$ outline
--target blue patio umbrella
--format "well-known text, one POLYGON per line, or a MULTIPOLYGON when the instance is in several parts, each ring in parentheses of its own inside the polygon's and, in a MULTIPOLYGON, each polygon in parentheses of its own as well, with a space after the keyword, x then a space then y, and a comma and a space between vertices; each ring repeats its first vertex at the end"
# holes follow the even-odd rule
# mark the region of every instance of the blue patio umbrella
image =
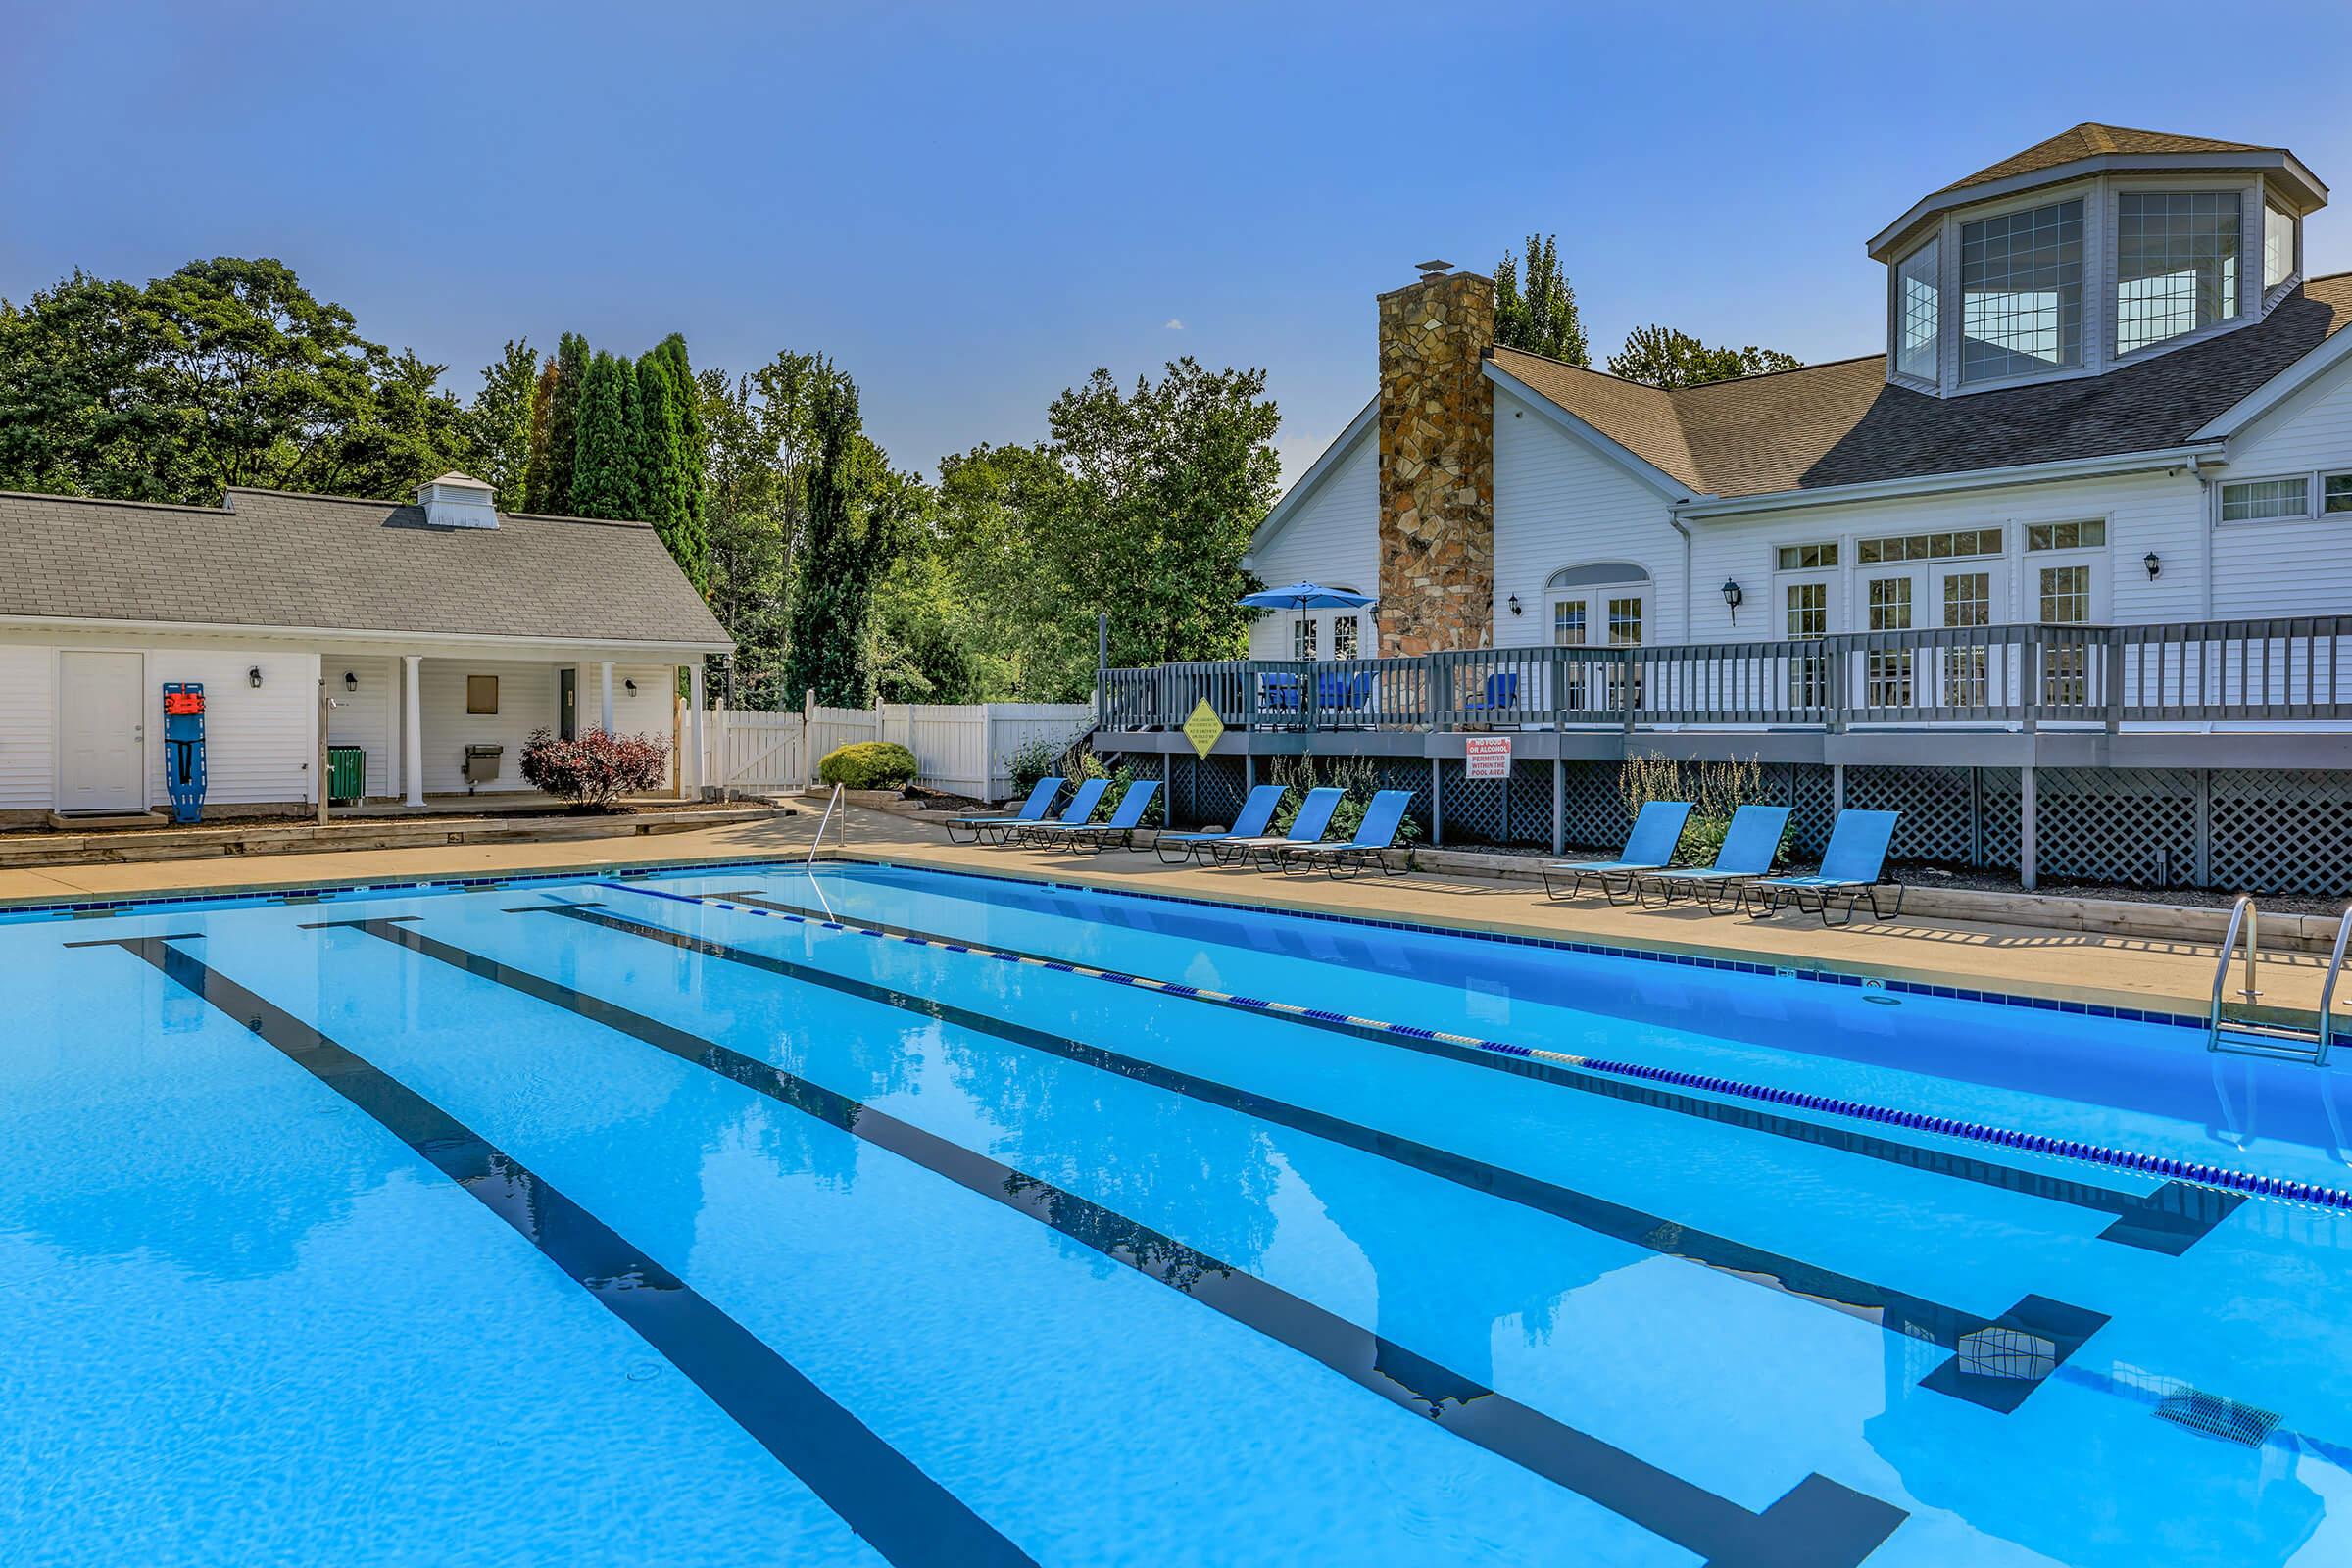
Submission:
POLYGON ((1375 597, 1341 588, 1329 587, 1311 582, 1302 581, 1280 587, 1269 588, 1242 596, 1238 603, 1244 606, 1271 609, 1290 609, 1299 613, 1302 622, 1305 611, 1328 609, 1360 609, 1375 603, 1375 597))

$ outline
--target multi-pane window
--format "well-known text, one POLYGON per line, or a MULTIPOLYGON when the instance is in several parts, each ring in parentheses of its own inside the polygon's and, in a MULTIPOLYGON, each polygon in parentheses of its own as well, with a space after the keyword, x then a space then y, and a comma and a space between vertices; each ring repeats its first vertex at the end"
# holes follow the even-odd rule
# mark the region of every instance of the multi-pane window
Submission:
POLYGON ((2031 552, 2103 547, 2105 543, 2105 519, 2094 518, 2068 522, 2030 525, 2027 530, 2026 548, 2031 552))
POLYGON ((1301 661, 1314 661, 1317 657, 1317 628, 1315 620, 1311 617, 1301 616, 1294 625, 1294 659, 1301 661))
POLYGON ((2337 473, 2323 476, 2323 512, 2328 514, 2352 513, 2352 473, 2337 473))
POLYGON ((2265 292, 2284 281, 2295 272, 2295 217, 2274 205, 2266 204, 2264 235, 2264 285, 2265 292))
POLYGON ((1832 542, 1779 547, 1778 565, 1781 570, 1801 570, 1833 568, 1838 564, 1838 544, 1832 542))
MULTIPOLYGON (((1989 626, 1991 618, 1991 575, 1985 571, 1954 571, 1944 576, 1942 583, 1942 623, 1945 628, 1989 626)), ((1981 707, 1986 703, 1987 650, 1982 645, 1949 647, 1943 652, 1943 701, 1946 706, 1981 707)))
POLYGON ((1584 646, 1587 642, 1587 606, 1583 600, 1563 600, 1553 606, 1553 643, 1558 646, 1584 646))
POLYGON ((1857 561, 1863 564, 1962 558, 2002 553, 2002 530, 1996 527, 1859 540, 1857 544, 1857 561))
POLYGON ((1902 259, 1896 270, 1896 343, 1895 366, 1898 372, 1931 381, 1937 377, 1937 340, 1939 321, 1939 242, 1933 238, 1902 259))
POLYGON ((2202 192, 2125 192, 2118 197, 2116 311, 2117 352, 2123 354, 2238 316, 2238 270, 2242 203, 2237 191, 2202 192))
MULTIPOLYGON (((1867 664, 1868 704, 1875 707, 1905 707, 1912 702, 1913 651, 1907 647, 1871 652, 1867 664)), ((1905 631, 1913 626, 1913 579, 1908 576, 1871 578, 1867 585, 1868 627, 1873 631, 1905 631)))
POLYGON ((2222 486, 2221 520, 2225 522, 2255 521, 2310 516, 2310 487, 2308 474, 2294 477, 2228 483, 2222 486))
POLYGON ((1607 605, 1609 643, 1615 646, 1640 645, 1642 640, 1642 600, 1639 597, 1609 598, 1607 605))
MULTIPOLYGON (((2091 567, 2085 564, 2041 568, 2038 575, 2039 618, 2043 624, 2079 624, 2091 620, 2091 567)), ((2043 656, 2044 683, 2043 701, 2055 705, 2086 703, 2088 684, 2087 653, 2084 647, 2060 645, 2046 649, 2043 656)))
POLYGON ((1961 380, 1974 382, 2078 367, 2081 363, 2081 339, 2083 209, 2080 199, 1972 221, 1961 226, 1963 314, 1961 380))
MULTIPOLYGON (((1818 581, 1787 584, 1785 588, 1786 635, 1792 640, 1818 640, 1829 633, 1828 583, 1818 581)), ((1820 654, 1797 654, 1790 658, 1789 703, 1795 707, 1819 707, 1827 701, 1828 660, 1820 654)))
POLYGON ((1355 615, 1343 615, 1334 619, 1333 658, 1341 660, 1351 660, 1360 656, 1360 622, 1355 615))

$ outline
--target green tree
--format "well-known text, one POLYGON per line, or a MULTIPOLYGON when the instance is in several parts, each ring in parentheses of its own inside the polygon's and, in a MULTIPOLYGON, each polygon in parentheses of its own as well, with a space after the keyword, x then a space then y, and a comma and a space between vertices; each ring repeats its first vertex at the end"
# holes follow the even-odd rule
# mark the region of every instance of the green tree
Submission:
POLYGON ((539 355, 523 340, 508 340, 498 360, 482 369, 480 386, 467 410, 474 459, 470 472, 494 487, 498 507, 511 511, 523 511, 532 457, 534 408, 540 376, 539 355))
MULTIPOLYGON (((577 333, 563 333, 554 363, 555 378, 550 390, 544 426, 544 465, 526 483, 526 510, 543 514, 574 514, 573 471, 576 461, 578 414, 592 361, 587 340, 577 333)), ((543 445, 535 438, 535 452, 543 445)))
POLYGON ((1556 236, 1529 233, 1526 243, 1526 279, 1522 289, 1519 259, 1507 249, 1494 273, 1495 338, 1498 344, 1584 367, 1590 364, 1589 348, 1573 291, 1557 259, 1556 236))
POLYGON ((21 307, 0 300, 0 488, 154 501, 215 503, 220 499, 216 480, 193 464, 182 437, 190 420, 167 401, 161 382, 162 327, 137 285, 92 277, 78 270, 50 289, 36 292, 21 307))
POLYGON ((556 361, 551 357, 543 362, 533 386, 529 409, 528 445, 522 496, 517 510, 530 513, 541 513, 548 498, 550 474, 553 463, 552 418, 558 372, 556 361))
POLYGON ((880 452, 860 432, 858 392, 846 375, 835 371, 817 376, 808 390, 815 451, 807 475, 807 542, 791 606, 786 679, 788 689, 811 689, 821 705, 863 708, 876 700, 874 636, 870 623, 876 583, 923 502, 922 485, 910 476, 892 472, 880 452))
POLYGON ((1071 482, 1069 473, 1046 446, 983 446, 941 460, 934 552, 953 577, 958 603, 967 608, 986 699, 1072 700, 1091 687, 1095 659, 1095 630, 1091 612, 1078 602, 1081 589, 1065 577, 1071 553, 1050 546, 1051 520, 1062 513, 1060 491, 1071 482))
POLYGON ((688 577, 700 589, 708 587, 709 550, 705 512, 705 439, 696 388, 683 338, 673 333, 636 364, 640 425, 640 478, 645 519, 654 525, 688 577))
POLYGON ((332 493, 407 499, 426 481, 445 471, 478 467, 474 423, 454 395, 440 388, 447 367, 425 362, 409 350, 385 357, 375 380, 369 409, 351 422, 335 445, 335 466, 320 471, 320 486, 332 493))
POLYGON ((1801 368, 1801 361, 1788 354, 1751 345, 1742 348, 1711 347, 1685 332, 1655 324, 1639 327, 1630 332, 1623 348, 1607 360, 1607 372, 1624 379, 1670 389, 1801 368))
POLYGON ((1127 393, 1102 369, 1057 398, 1049 410, 1050 451, 1068 478, 1038 495, 1040 531, 1031 544, 1068 592, 1055 611, 1068 635, 1090 628, 1097 611, 1109 613, 1111 662, 1131 665, 1236 657, 1244 651, 1250 614, 1235 601, 1260 584, 1240 565, 1253 530, 1275 496, 1280 465, 1271 443, 1280 419, 1260 369, 1209 371, 1188 357, 1169 364, 1159 382, 1141 377, 1127 393))
POLYGON ((631 363, 605 351, 598 351, 588 367, 578 401, 569 504, 572 514, 615 519, 640 517, 643 511, 637 380, 631 363))

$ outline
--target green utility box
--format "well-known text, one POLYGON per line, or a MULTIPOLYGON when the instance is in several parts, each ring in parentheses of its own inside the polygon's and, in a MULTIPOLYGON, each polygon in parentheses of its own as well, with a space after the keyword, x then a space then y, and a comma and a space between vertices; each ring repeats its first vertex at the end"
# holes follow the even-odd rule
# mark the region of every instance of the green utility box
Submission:
POLYGON ((353 747, 329 747, 327 756, 329 798, 332 805, 358 805, 364 797, 366 776, 366 755, 364 749, 353 747))

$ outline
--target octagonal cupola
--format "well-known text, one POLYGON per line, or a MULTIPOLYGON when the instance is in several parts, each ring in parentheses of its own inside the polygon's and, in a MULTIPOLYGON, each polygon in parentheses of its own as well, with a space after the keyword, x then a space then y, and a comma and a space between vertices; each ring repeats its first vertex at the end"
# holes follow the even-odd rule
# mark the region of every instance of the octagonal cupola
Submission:
POLYGON ((2286 149, 2084 122, 1926 196, 1869 242, 1869 253, 1887 267, 1887 377, 1895 384, 1946 396, 2098 374, 2258 321, 2302 280, 2302 220, 2328 200, 2327 187, 2286 149))

